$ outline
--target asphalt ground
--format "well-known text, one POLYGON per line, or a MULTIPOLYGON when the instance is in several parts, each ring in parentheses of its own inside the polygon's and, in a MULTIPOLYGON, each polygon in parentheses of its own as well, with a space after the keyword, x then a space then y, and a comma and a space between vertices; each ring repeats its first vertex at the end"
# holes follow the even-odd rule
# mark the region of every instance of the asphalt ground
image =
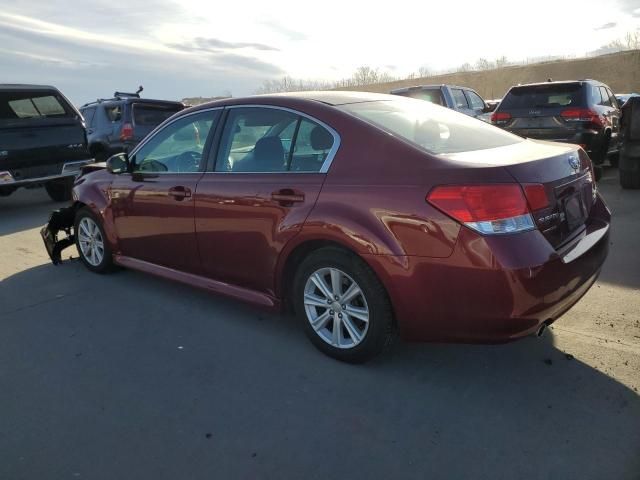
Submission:
POLYGON ((546 336, 495 346, 396 343, 388 353, 362 366, 342 365, 313 349, 294 318, 266 313, 189 287, 126 270, 104 276, 92 274, 75 259, 55 268, 48 260, 37 231, 55 205, 43 190, 21 191, 0 200, 0 480, 39 479, 149 479, 358 478, 616 479, 640 479, 640 192, 619 189, 616 170, 607 170, 599 187, 614 213, 610 254, 598 282, 576 306, 555 323, 546 336))

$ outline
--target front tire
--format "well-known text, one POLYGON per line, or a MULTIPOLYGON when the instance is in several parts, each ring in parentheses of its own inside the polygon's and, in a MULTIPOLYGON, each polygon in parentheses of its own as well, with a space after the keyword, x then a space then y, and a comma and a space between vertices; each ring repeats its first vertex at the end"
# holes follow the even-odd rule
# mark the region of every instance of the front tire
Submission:
POLYGON ((83 207, 76 214, 74 229, 75 235, 75 240, 79 256, 84 265, 90 270, 96 273, 107 273, 113 269, 112 253, 105 233, 101 222, 88 207, 83 207))
POLYGON ((393 337, 393 318, 391 304, 384 287, 369 266, 357 256, 337 248, 324 248, 314 252, 303 261, 295 275, 293 292, 296 314, 304 326, 305 332, 310 340, 320 351, 338 360, 353 363, 362 363, 374 357, 390 344, 393 337))
POLYGON ((65 178, 47 182, 45 185, 45 189, 50 198, 55 202, 62 202, 71 200, 72 196, 73 182, 73 178, 65 178))

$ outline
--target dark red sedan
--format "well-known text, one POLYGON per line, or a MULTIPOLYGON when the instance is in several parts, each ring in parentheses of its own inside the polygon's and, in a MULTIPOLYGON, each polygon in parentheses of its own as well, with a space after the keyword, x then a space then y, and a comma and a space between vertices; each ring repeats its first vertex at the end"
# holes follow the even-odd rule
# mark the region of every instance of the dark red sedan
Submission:
POLYGON ((590 159, 579 146, 526 140, 478 120, 426 102, 394 96, 349 92, 317 92, 223 100, 181 111, 160 126, 129 154, 112 157, 104 169, 83 174, 75 185, 73 206, 55 213, 42 233, 54 263, 60 260, 60 249, 75 240, 82 261, 92 272, 106 272, 115 264, 176 280, 273 309, 292 305, 312 342, 324 353, 344 361, 363 361, 383 350, 397 329, 406 339, 426 341, 502 342, 540 331, 575 304, 594 282, 607 255, 610 213, 597 191, 590 159), (68 237, 58 241, 58 230, 66 230, 68 237))

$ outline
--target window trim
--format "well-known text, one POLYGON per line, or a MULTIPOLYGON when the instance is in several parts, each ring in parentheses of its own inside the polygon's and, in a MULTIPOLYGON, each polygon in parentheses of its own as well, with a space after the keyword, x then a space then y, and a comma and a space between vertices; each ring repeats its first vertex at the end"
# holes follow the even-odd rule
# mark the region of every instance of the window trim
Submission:
MULTIPOLYGON (((231 174, 240 175, 256 175, 265 174, 269 175, 278 174, 295 174, 314 175, 327 173, 336 155, 341 143, 341 138, 337 131, 325 123, 310 115, 291 108, 266 104, 239 104, 223 107, 229 110, 240 108, 266 108, 286 111, 308 119, 316 123, 326 129, 332 135, 334 142, 325 159, 321 167, 318 171, 303 172, 299 171, 287 171, 263 172, 259 171, 253 172, 248 171, 238 172, 215 171, 219 147, 219 141, 216 147, 215 160, 205 174, 220 174, 227 175, 231 174)), ((221 129, 222 134, 227 126, 227 118, 225 118, 224 124, 221 129)))
MULTIPOLYGON (((137 144, 132 151, 127 154, 130 159, 135 156, 141 148, 145 145, 162 130, 175 122, 194 115, 221 110, 224 110, 224 107, 214 107, 210 108, 202 109, 187 113, 178 117, 171 117, 159 125, 146 136, 143 141, 137 144)), ((189 175, 206 173, 209 163, 205 161, 202 168, 195 172, 131 172, 131 175, 149 175, 153 176, 162 175, 189 175)), ((208 151, 212 146, 212 141, 218 129, 219 126, 212 126, 212 130, 209 131, 203 150, 203 159, 209 157, 208 151)), ((218 118, 218 125, 219 125, 222 119, 222 112, 218 118)))

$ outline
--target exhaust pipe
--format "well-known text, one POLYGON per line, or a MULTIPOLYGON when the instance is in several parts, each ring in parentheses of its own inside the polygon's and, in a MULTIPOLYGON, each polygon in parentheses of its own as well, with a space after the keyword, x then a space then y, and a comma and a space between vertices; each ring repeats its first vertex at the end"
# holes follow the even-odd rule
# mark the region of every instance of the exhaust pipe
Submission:
POLYGON ((546 323, 542 323, 538 329, 536 333, 536 337, 540 338, 541 337, 544 335, 547 329, 547 325, 546 323))

